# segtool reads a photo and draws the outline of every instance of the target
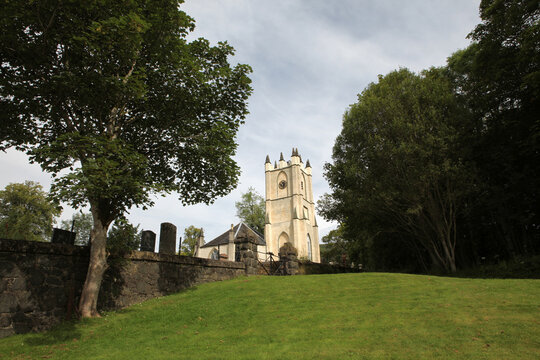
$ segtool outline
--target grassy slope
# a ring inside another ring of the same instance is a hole
[[[255,277],[202,285],[195,289],[167,297],[152,300],[117,313],[111,313],[100,319],[68,324],[48,333],[16,336],[0,340],[0,358],[117,359],[355,359],[363,358],[376,359],[540,359],[540,280],[496,280],[464,279],[394,274],[361,274],[321,275],[286,277]]]

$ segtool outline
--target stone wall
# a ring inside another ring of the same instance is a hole
[[[80,291],[85,278],[88,261],[89,252],[88,248],[67,245],[35,242],[6,240],[1,239],[0,244],[0,338],[16,333],[23,333],[33,330],[38,331],[46,328],[63,318],[74,313],[74,300]]]
[[[87,270],[89,253],[88,247],[25,241],[17,241],[0,239],[0,338],[17,333],[44,330],[64,319],[76,316],[76,308]],[[228,279],[246,274],[246,266],[242,263],[238,263],[180,256],[135,251],[120,259],[111,258],[110,266],[104,277],[98,304],[98,309],[117,309],[155,297],[173,293],[201,283]]]

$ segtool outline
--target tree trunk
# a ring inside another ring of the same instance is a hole
[[[83,287],[79,304],[79,310],[82,318],[98,317],[100,316],[97,310],[97,302],[100,288],[104,273],[107,268],[107,253],[106,248],[108,224],[103,224],[99,217],[97,206],[90,206],[94,220],[94,224],[91,233],[91,238],[90,259],[86,279]]]

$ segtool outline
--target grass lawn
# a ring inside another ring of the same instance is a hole
[[[0,359],[277,359],[540,359],[540,280],[526,280],[470,279],[396,274],[366,273],[361,274],[319,275],[284,277],[252,277],[202,285],[181,293],[149,301],[118,312],[105,314],[103,318],[64,324],[48,333],[19,335],[0,340]]]

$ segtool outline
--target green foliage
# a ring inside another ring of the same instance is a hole
[[[32,333],[0,339],[0,352],[10,358],[98,359],[103,358],[126,359],[294,359],[500,359],[517,360],[538,358],[539,344],[538,302],[540,291],[537,280],[463,279],[399,274],[365,273],[359,274],[320,275],[280,277],[249,277],[200,285],[187,291],[137,304],[125,310],[107,314],[102,318],[75,323],[66,323],[47,333],[40,334]]]
[[[91,213],[86,213],[81,212],[77,213],[74,213],[70,220],[62,220],[61,224],[61,228],[69,231],[73,230],[76,234],[75,244],[80,245],[88,245],[89,243],[91,230],[93,226],[93,218]]]
[[[253,187],[249,187],[248,192],[241,194],[241,200],[235,203],[237,217],[252,228],[262,234],[264,234],[265,218],[265,199],[259,194],[256,191]]]
[[[0,191],[0,238],[40,241],[50,241],[52,231],[53,221],[55,217],[60,215],[61,209],[57,204],[51,201],[47,193],[43,191],[42,186],[36,182],[26,181],[23,183],[12,183],[6,186],[4,190]]]
[[[332,164],[327,165],[326,174],[333,192],[319,200],[318,208],[326,218],[339,221],[343,226],[343,238],[354,247],[350,254],[371,269],[410,271],[454,271],[454,267],[472,268],[485,261],[492,263],[540,253],[540,214],[538,203],[540,176],[540,62],[540,3],[529,0],[483,0],[480,6],[481,22],[469,36],[474,41],[468,48],[454,53],[448,60],[447,68],[424,71],[419,77],[402,69],[380,77],[378,84],[371,84],[344,116],[343,129],[335,144]]]
[[[334,193],[319,201],[318,208],[325,218],[336,220],[346,224],[344,235],[347,240],[377,242],[389,235],[395,242],[414,241],[416,247],[424,249],[429,253],[434,264],[449,272],[455,271],[456,217],[462,210],[462,203],[471,182],[470,170],[461,159],[459,151],[459,136],[468,118],[468,113],[454,94],[452,84],[441,69],[432,69],[417,76],[404,68],[379,77],[378,84],[370,84],[359,96],[359,101],[345,113],[342,132],[336,140],[333,152],[333,164],[325,164],[325,174]],[[360,240],[361,235],[367,239]]]
[[[472,131],[469,139],[470,157],[474,162],[481,180],[475,200],[471,205],[471,214],[465,221],[467,228],[465,234],[482,256],[511,257],[515,255],[540,251],[540,216],[538,195],[540,191],[540,67],[540,3],[535,0],[483,0],[480,6],[481,22],[470,35],[473,42],[467,49],[456,52],[448,59],[448,65],[456,81],[460,94],[466,102],[474,115]]]
[[[133,250],[138,250],[141,242],[142,230],[139,230],[139,225],[135,226],[130,223],[127,219],[121,218],[115,221],[109,231],[107,238],[107,249],[111,254],[120,255]]]
[[[343,265],[344,260],[348,262],[350,256],[348,247],[349,243],[344,240],[343,235],[343,228],[344,227],[340,226],[336,229],[332,230],[326,235],[321,238],[323,244],[320,245],[321,258],[321,262],[326,263],[333,263]]]
[[[191,224],[190,226],[184,229],[184,235],[181,248],[180,255],[194,256],[195,248],[198,240],[201,234],[202,230],[201,228],[197,228]]]

